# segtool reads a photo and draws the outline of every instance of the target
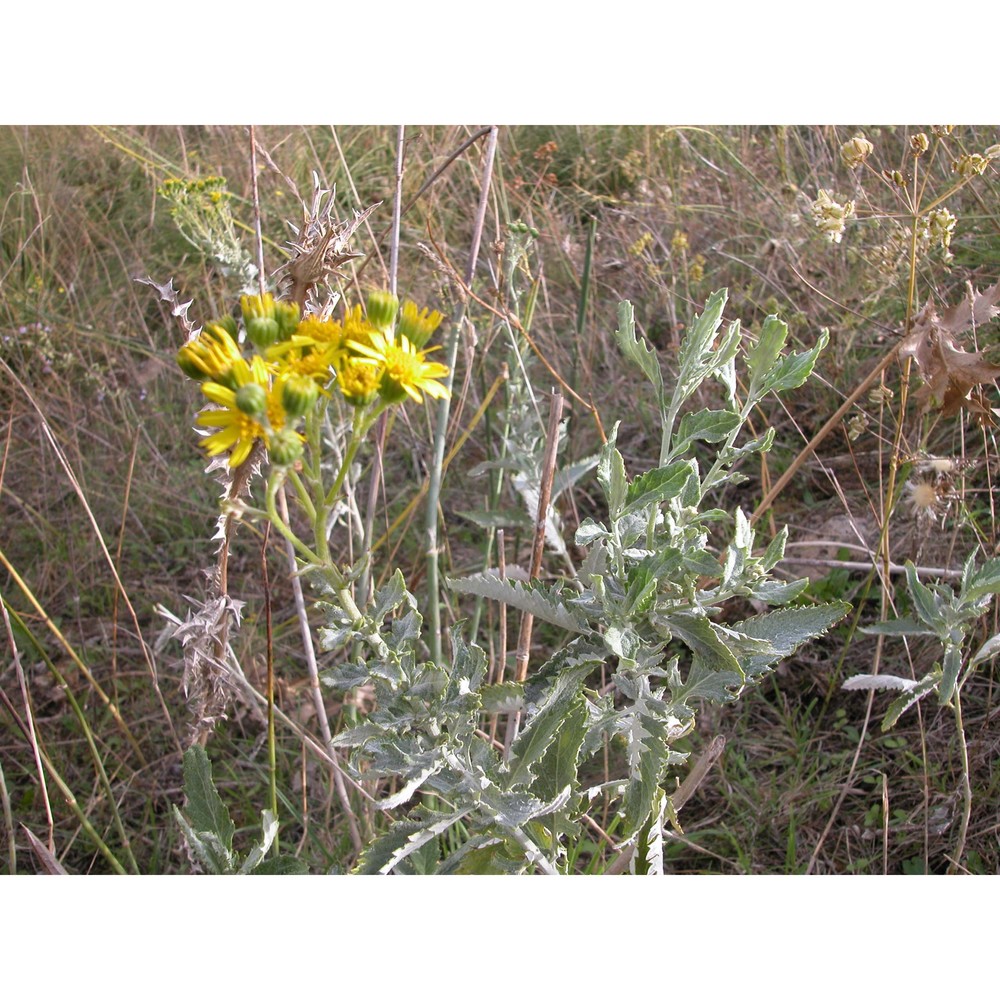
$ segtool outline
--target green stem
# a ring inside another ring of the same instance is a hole
[[[275,469],[269,478],[266,493],[266,511],[268,519],[275,527],[293,546],[306,561],[315,566],[324,566],[324,561],[295,535],[291,528],[284,523],[277,510],[276,505],[277,493],[286,477],[286,472],[282,469]]]
[[[972,808],[972,795],[968,749],[961,707],[960,689],[957,685],[953,697],[954,710],[961,754],[962,775],[963,812],[952,863],[949,869],[949,873],[958,873],[961,860],[964,853]]]
[[[310,520],[314,522],[316,517],[316,510],[311,498],[301,478],[294,469],[289,469],[288,476],[296,491],[299,501],[305,510]]]

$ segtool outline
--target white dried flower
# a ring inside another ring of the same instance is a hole
[[[842,205],[836,202],[825,189],[819,189],[817,200],[812,203],[811,210],[815,224],[829,241],[833,243],[840,243],[845,229],[846,220],[854,215],[855,205],[854,201],[848,201]]]

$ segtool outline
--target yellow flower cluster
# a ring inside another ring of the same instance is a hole
[[[209,323],[179,350],[176,361],[185,374],[201,382],[204,395],[215,407],[198,414],[196,425],[213,430],[201,443],[211,457],[230,451],[229,463],[233,468],[245,462],[257,441],[261,441],[275,465],[292,465],[301,457],[304,437],[296,428],[313,410],[319,398],[336,389],[353,406],[364,407],[380,399],[382,407],[410,398],[421,403],[423,394],[444,399],[449,391],[439,380],[449,376],[447,365],[427,361],[424,345],[443,320],[441,315],[405,301],[401,310],[394,294],[372,293],[365,315],[359,305],[348,311],[342,322],[311,316],[300,318],[298,306],[276,300],[269,294],[240,298],[244,336],[255,351],[247,361],[240,347],[241,333],[237,321],[231,316]]]

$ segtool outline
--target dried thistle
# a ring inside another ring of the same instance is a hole
[[[234,661],[234,655],[227,638],[230,628],[238,628],[244,603],[224,595],[202,602],[186,597],[193,607],[183,621],[160,604],[155,609],[168,623],[157,639],[156,648],[158,653],[170,639],[177,639],[183,646],[183,688],[191,716],[190,728],[190,743],[203,743],[219,721],[225,719],[228,706],[241,691],[240,685],[236,683],[226,661]]]
[[[318,284],[341,269],[346,262],[365,256],[350,249],[350,240],[361,225],[382,203],[378,201],[361,212],[355,211],[353,220],[338,222],[334,215],[335,192],[322,188],[318,176],[314,171],[314,192],[312,202],[308,207],[303,203],[303,224],[298,227],[289,223],[297,239],[288,243],[293,255],[279,270],[284,285],[283,292],[288,298],[304,307],[310,293]]]

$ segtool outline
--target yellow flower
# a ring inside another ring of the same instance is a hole
[[[383,373],[380,366],[369,364],[363,359],[346,357],[338,370],[336,383],[346,400],[354,406],[366,406],[374,399],[378,392]]]
[[[398,333],[418,349],[422,348],[439,326],[443,319],[442,314],[436,310],[430,311],[426,308],[419,310],[417,305],[411,301],[407,301],[403,304],[398,324]]]
[[[361,305],[357,305],[346,314],[343,325],[343,331],[344,345],[350,349],[352,341],[362,345],[369,345],[373,335],[380,332],[362,315],[362,309]]]
[[[337,362],[343,352],[338,343],[321,344],[310,337],[296,334],[289,340],[274,345],[266,350],[265,356],[277,366],[279,377],[286,375],[303,375],[313,379],[323,388],[330,380]]]
[[[184,373],[197,380],[212,379],[219,381],[228,381],[231,369],[236,362],[242,359],[239,347],[231,335],[220,323],[210,323],[195,337],[190,340],[177,353],[177,363]]]
[[[315,345],[342,347],[345,336],[344,331],[340,324],[332,320],[322,320],[314,316],[308,316],[300,322],[295,333],[295,338],[302,338]]]
[[[407,396],[417,402],[422,402],[421,390],[434,398],[447,398],[450,394],[447,388],[435,380],[446,377],[450,372],[446,365],[425,360],[427,352],[417,348],[404,336],[397,338],[374,331],[369,334],[370,346],[353,340],[348,341],[347,347],[360,356],[358,362],[382,369],[380,391],[386,402],[400,402]]]
[[[196,425],[217,429],[214,433],[204,439],[201,444],[212,457],[232,448],[229,465],[234,468],[242,464],[249,455],[255,441],[259,439],[267,443],[269,431],[283,427],[285,418],[280,402],[270,390],[268,370],[262,358],[255,356],[249,364],[242,357],[234,364],[231,373],[236,389],[214,382],[205,382],[202,387],[203,392],[210,401],[218,405],[220,409],[204,411],[196,419]],[[266,415],[259,414],[266,423],[240,409],[236,392],[248,385],[259,385],[268,392]]]

